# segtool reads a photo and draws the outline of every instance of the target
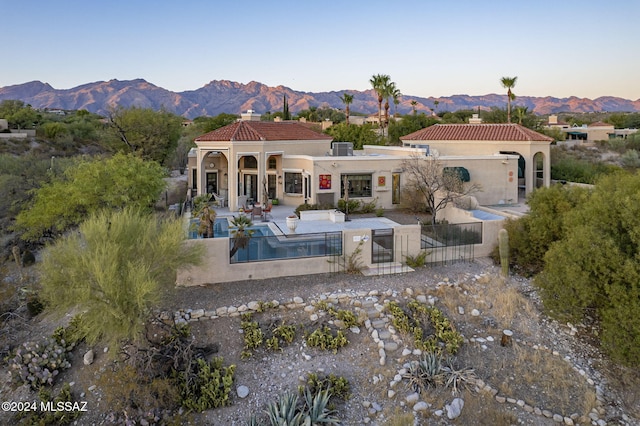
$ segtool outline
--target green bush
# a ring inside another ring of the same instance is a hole
[[[618,173],[600,179],[588,197],[563,217],[563,233],[557,241],[550,245],[544,259],[544,269],[535,279],[545,306],[551,315],[562,320],[579,321],[587,317],[599,320],[601,326],[600,341],[602,348],[615,360],[629,365],[640,366],[640,326],[637,320],[640,315],[640,263],[638,259],[638,249],[640,242],[640,174]]]

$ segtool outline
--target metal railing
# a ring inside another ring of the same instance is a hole
[[[483,230],[481,221],[472,223],[448,224],[448,223],[432,225],[433,224],[422,224],[421,229],[421,248],[429,251],[427,261],[432,264],[445,264],[453,262],[469,262],[474,260],[474,244],[482,244],[483,238]]]

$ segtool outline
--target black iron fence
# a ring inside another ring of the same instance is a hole
[[[472,223],[467,223],[451,224],[447,223],[432,225],[434,224],[422,224],[421,229],[421,248],[429,252],[427,261],[432,264],[446,264],[452,262],[468,261],[473,261],[474,257],[474,244],[482,244],[483,238],[483,230],[481,221]]]

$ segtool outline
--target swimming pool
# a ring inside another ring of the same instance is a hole
[[[236,263],[285,259],[325,256],[340,256],[342,252],[342,233],[338,231],[318,233],[292,234],[275,233],[268,223],[262,224],[255,224],[247,229],[253,231],[247,247],[234,249],[237,243],[234,237],[233,228],[227,218],[216,218],[214,225],[214,238],[229,238],[229,247],[230,253],[234,253],[230,260],[232,264]],[[200,219],[190,218],[189,239],[202,239],[202,236],[197,235],[197,229]],[[273,224],[271,226],[278,227]]]

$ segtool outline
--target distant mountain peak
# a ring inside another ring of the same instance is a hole
[[[132,80],[115,79],[84,84],[70,89],[60,90],[38,80],[0,88],[0,100],[11,99],[22,100],[35,108],[86,109],[92,112],[105,115],[112,105],[133,106],[156,109],[164,108],[169,111],[190,118],[204,115],[213,116],[223,113],[239,114],[248,108],[261,112],[282,110],[282,93],[287,95],[288,102],[293,113],[312,107],[327,106],[344,110],[344,105],[340,99],[343,93],[354,94],[354,101],[351,106],[351,111],[370,114],[377,113],[377,97],[372,88],[362,91],[347,89],[318,93],[297,91],[283,85],[270,87],[254,80],[245,84],[228,80],[212,80],[201,88],[177,93],[165,89],[138,77]],[[603,96],[593,100],[574,96],[566,98],[521,96],[517,98],[513,105],[526,107],[531,111],[540,114],[567,112],[640,111],[640,99],[635,101],[611,96]],[[430,113],[435,106],[434,101],[439,100],[438,111],[454,111],[462,109],[493,108],[505,108],[507,103],[506,95],[490,94],[479,96],[457,94],[447,97],[422,97],[403,95],[397,109],[400,114],[410,113],[413,109],[411,101],[416,99],[418,112]]]

